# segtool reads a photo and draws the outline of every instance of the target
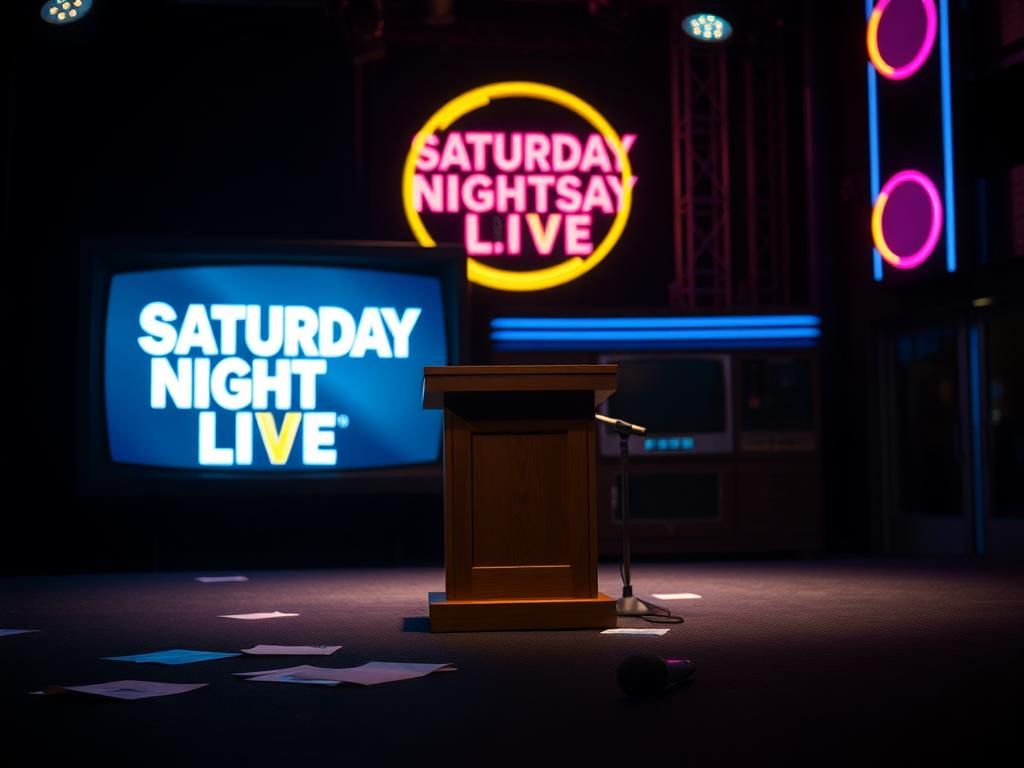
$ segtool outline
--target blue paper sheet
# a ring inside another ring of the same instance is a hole
[[[230,653],[177,649],[135,655],[112,657],[102,657],[107,660],[129,661],[139,663],[156,663],[168,665],[178,665],[240,656],[240,653]]]

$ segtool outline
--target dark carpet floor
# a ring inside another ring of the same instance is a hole
[[[1013,765],[1022,753],[1024,693],[1024,569],[1018,564],[971,564],[900,560],[835,561],[715,562],[635,565],[633,581],[638,593],[694,592],[703,598],[671,603],[686,619],[663,637],[603,636],[596,631],[430,634],[425,620],[427,593],[444,589],[441,569],[373,569],[301,572],[249,572],[247,583],[201,584],[189,572],[0,579],[0,627],[43,630],[37,633],[0,638],[0,694],[5,710],[0,765],[223,765],[227,766],[524,765]],[[371,660],[453,662],[459,671],[369,688],[245,682],[230,673],[303,663],[348,667]],[[99,658],[175,648],[234,651],[257,643],[345,645],[327,659],[236,658],[173,667],[109,661]],[[616,668],[628,653],[647,652],[695,660],[698,672],[690,682],[651,700],[628,699],[616,685]],[[28,692],[50,685],[80,685],[130,678],[210,684],[208,688],[178,696],[130,702],[80,695],[31,696]],[[218,614],[275,610],[300,613],[299,617],[250,622],[218,618]],[[601,591],[618,595],[616,567],[601,566]],[[630,618],[619,626],[651,626]]]

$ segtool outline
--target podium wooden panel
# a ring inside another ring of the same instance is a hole
[[[615,390],[615,365],[578,365],[570,366],[457,366],[424,368],[423,407],[444,409],[445,595],[430,597],[431,630],[435,631],[511,629],[601,628],[616,627],[615,601],[597,591],[597,522],[594,409]]]

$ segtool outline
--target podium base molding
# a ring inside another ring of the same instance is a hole
[[[604,629],[617,627],[616,600],[600,593],[594,598],[447,600],[445,593],[429,593],[429,613],[432,632],[558,629]]]

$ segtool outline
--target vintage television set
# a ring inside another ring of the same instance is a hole
[[[618,365],[617,391],[602,407],[602,411],[607,415],[644,426],[647,433],[629,437],[630,456],[664,456],[691,454],[725,454],[733,450],[732,430],[731,361],[728,354],[678,353],[601,355],[599,362]],[[602,456],[610,457],[619,455],[619,437],[609,426],[600,430],[600,447]]]
[[[728,459],[733,449],[732,382],[732,361],[729,353],[665,352],[602,354],[600,362],[618,365],[617,391],[601,408],[607,415],[644,426],[648,432],[630,437],[628,447],[632,469],[630,473],[630,511],[640,551],[651,549],[645,538],[658,537],[666,548],[671,544],[665,539],[680,532],[720,531],[729,524],[731,483]],[[609,426],[599,429],[600,452],[602,459],[603,513],[599,533],[607,541],[603,549],[608,553],[607,539],[617,540],[621,524],[621,482],[617,470],[621,439]]]
[[[600,362],[619,364],[618,389],[603,409],[608,415],[645,426],[648,433],[630,438],[630,506],[632,547],[636,553],[663,554],[690,552],[815,552],[821,541],[821,464],[817,356],[814,348],[738,348],[728,350],[640,351],[601,355]],[[622,533],[618,434],[603,425],[600,429],[599,496],[599,537],[602,554],[617,555]]]
[[[739,450],[746,452],[764,452],[779,453],[813,451],[817,446],[817,401],[814,363],[811,354],[780,351],[772,355],[750,354],[739,356],[735,361],[739,383],[738,432]]]
[[[79,489],[88,495],[335,493],[349,491],[440,489],[443,427],[439,413],[421,408],[422,367],[456,363],[462,348],[460,313],[466,292],[464,255],[452,249],[422,249],[414,244],[318,241],[200,242],[91,239],[82,241],[80,267]]]

